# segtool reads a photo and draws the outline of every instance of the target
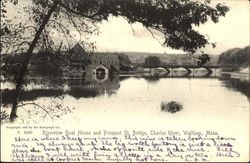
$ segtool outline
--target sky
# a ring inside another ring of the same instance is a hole
[[[227,50],[232,48],[239,47],[244,47],[250,45],[249,40],[250,36],[249,31],[250,27],[249,16],[250,4],[248,0],[212,0],[212,3],[224,3],[229,6],[230,10],[225,17],[221,17],[218,23],[214,23],[210,21],[196,29],[200,32],[209,36],[210,41],[216,42],[217,47],[213,49],[211,44],[200,50],[210,54],[218,55]],[[96,41],[97,51],[107,51],[111,52],[116,51],[131,51],[144,52],[167,53],[185,53],[181,50],[174,50],[170,48],[164,47],[155,39],[152,36],[142,25],[138,23],[131,25],[127,23],[125,19],[113,17],[99,25],[101,34],[92,40]]]

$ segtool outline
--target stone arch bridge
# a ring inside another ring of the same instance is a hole
[[[163,65],[157,66],[163,68],[169,72],[167,73],[173,72],[175,69],[182,68],[186,69],[187,73],[187,74],[185,75],[190,74],[196,69],[198,69],[202,68],[206,70],[207,70],[208,74],[212,74],[212,72],[217,70],[218,69],[231,70],[239,68],[239,66],[237,65],[230,65],[226,66],[218,65],[165,65],[167,64]],[[156,67],[143,67],[146,68],[158,68]]]

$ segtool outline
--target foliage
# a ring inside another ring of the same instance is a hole
[[[21,63],[23,62],[24,58],[24,56],[20,54],[21,55],[14,54],[16,55],[13,55],[1,54],[1,63],[2,61],[1,68],[1,75],[2,75],[6,78],[10,79],[16,83],[17,82],[17,78],[16,78],[19,73],[19,72],[21,68]]]
[[[2,122],[9,119],[9,117],[8,113],[4,110],[5,111],[1,111],[0,114],[0,122]]]
[[[33,102],[21,103],[19,104],[18,108],[22,109],[26,114],[22,117],[19,119],[24,123],[28,123],[31,121],[34,123],[44,122],[45,121],[59,119],[64,116],[72,113],[75,109],[75,107],[70,107],[66,106],[63,104],[63,100],[64,96],[58,96],[60,97],[55,97],[50,100],[51,101],[49,105],[38,104]]]
[[[30,67],[33,67],[32,70],[30,68],[29,73],[33,74],[31,73],[38,75],[38,76],[42,76],[42,74],[49,76],[52,75],[59,75],[59,68],[60,64],[66,64],[65,56],[61,53],[53,52],[55,53],[49,52],[39,52],[33,54],[30,59]],[[23,61],[24,63],[25,53],[20,53],[18,54],[11,55],[7,54],[2,54],[2,62],[1,69],[2,75],[6,78],[10,79],[14,78],[14,82],[17,83],[16,79],[20,71]]]
[[[171,101],[167,103],[166,102],[162,102],[161,105],[161,109],[162,111],[166,111],[171,113],[175,113],[183,109],[183,108],[182,104],[179,103],[175,101]]]
[[[220,54],[218,61],[218,64],[223,65],[239,65],[246,66],[250,64],[250,46],[248,46],[244,48],[236,48],[228,50]]]
[[[3,35],[8,34],[10,33],[9,24],[12,21],[9,19],[3,19],[7,17],[7,13],[6,4],[8,1],[9,0],[1,0],[0,3],[1,6],[0,9],[1,24],[0,31],[0,36],[5,36]],[[18,0],[10,0],[10,3],[14,4],[12,5],[16,5],[18,4]]]
[[[128,56],[128,55],[122,53],[118,53],[115,55],[118,55],[119,64],[120,63],[124,65],[128,65],[132,64],[132,63],[129,57]]]
[[[198,60],[198,65],[201,66],[209,62],[211,58],[210,57],[208,54],[203,54],[198,57],[199,62]]]
[[[74,40],[79,36],[81,37],[76,41],[86,45],[93,48],[95,47],[92,43],[87,45],[88,34],[98,34],[96,23],[107,19],[111,16],[121,16],[128,20],[129,23],[139,22],[145,27],[153,33],[157,31],[163,34],[165,40],[163,44],[175,49],[183,49],[184,51],[193,52],[209,43],[206,37],[193,29],[194,26],[198,26],[205,23],[210,19],[214,22],[217,23],[220,17],[225,15],[229,10],[229,8],[219,3],[213,8],[209,0],[202,2],[186,0],[159,0],[155,1],[149,0],[70,0],[32,0],[33,4],[24,9],[28,16],[28,22],[24,22],[20,24],[20,32],[30,33],[34,34],[38,29],[45,17],[48,11],[54,3],[58,3],[58,6],[53,13],[51,18],[42,33],[37,46],[40,49],[48,50],[60,48],[69,48],[73,43]],[[62,44],[57,43],[56,46],[52,36],[57,33],[59,33],[59,38]],[[7,32],[4,33],[15,37],[15,32],[10,28],[8,28]],[[79,33],[77,34],[70,32],[73,28]],[[3,5],[3,9],[7,12],[4,5],[6,4],[2,1]],[[15,5],[19,0],[15,0]],[[2,16],[5,18],[6,14]]]
[[[37,0],[19,1],[19,4],[23,4],[15,13],[16,15],[12,18],[5,8],[7,5],[10,9],[12,4],[9,4],[7,0],[3,2],[4,9],[6,10],[6,14],[2,16],[1,25],[5,23],[5,28],[1,27],[1,34],[2,38],[1,42],[1,46],[4,53],[9,53],[9,54],[26,52],[30,46],[32,41],[34,37],[37,33],[49,10],[50,10],[54,3],[59,2],[58,0],[51,0],[41,1]],[[74,45],[78,42],[85,46],[90,51],[95,48],[93,42],[89,41],[89,37],[94,34],[98,34],[97,28],[96,24],[91,21],[80,16],[74,15],[62,8],[56,7],[52,12],[52,14],[45,26],[42,30],[42,32],[35,46],[35,51],[51,52],[53,51],[68,50]],[[21,18],[23,21],[19,22]]]
[[[74,0],[74,9],[81,13],[91,13],[91,15],[94,15],[94,19],[99,20],[107,20],[110,15],[117,16],[121,16],[128,20],[129,24],[130,23],[140,22],[145,27],[150,30],[155,30],[163,34],[165,38],[164,44],[172,48],[177,49],[182,49],[185,51],[194,52],[194,50],[205,46],[209,42],[206,38],[193,29],[193,26],[198,26],[205,23],[211,18],[212,21],[216,23],[220,16],[225,16],[225,14],[229,9],[225,6],[219,3],[214,8],[209,6],[210,1],[202,2],[204,3],[186,0],[160,0],[156,1],[146,0],[126,0],[128,1],[120,0],[108,0],[98,1],[100,0],[76,1]],[[73,0],[67,1],[69,5]],[[90,6],[87,8],[83,7],[85,6]]]
[[[159,67],[159,66],[161,62],[159,57],[155,56],[149,56],[145,59],[144,66],[147,67],[152,68]]]

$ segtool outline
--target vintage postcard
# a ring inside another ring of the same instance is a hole
[[[250,4],[248,0],[1,0],[1,102],[1,161],[8,162],[216,162],[249,162],[249,117],[250,83],[249,65],[250,61],[250,20],[249,16]]]

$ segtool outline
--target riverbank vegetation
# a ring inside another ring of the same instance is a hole
[[[225,66],[235,65],[243,67],[248,67],[250,63],[250,46],[246,46],[248,47],[240,48],[236,48],[230,49],[222,53],[221,54],[218,59],[218,62],[216,62],[220,65]]]
[[[162,102],[161,105],[161,110],[164,111],[172,113],[175,113],[183,109],[182,103],[181,105],[179,102],[173,101],[169,101],[171,102]]]

